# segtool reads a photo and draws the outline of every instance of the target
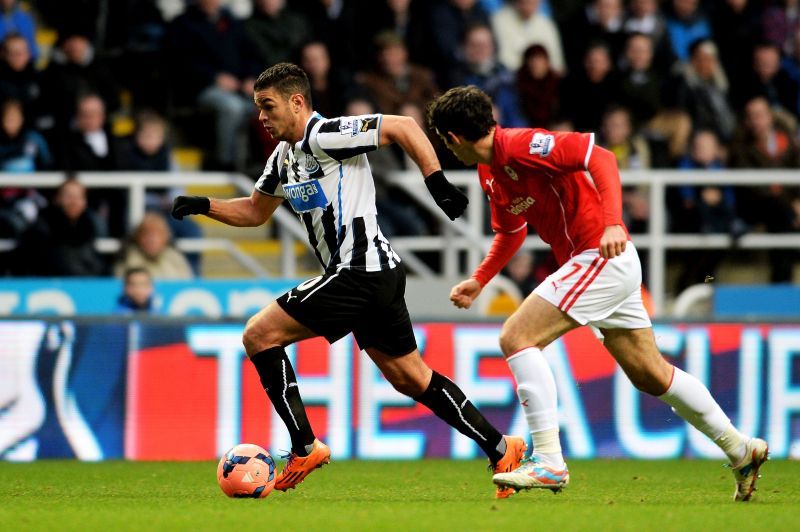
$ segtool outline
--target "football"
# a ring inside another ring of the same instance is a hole
[[[217,469],[217,477],[218,483],[223,492],[230,497],[239,498],[266,498],[273,489],[276,481],[275,461],[265,449],[253,444],[240,444],[235,446],[223,455],[219,462]]]

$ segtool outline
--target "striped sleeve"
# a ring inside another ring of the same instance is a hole
[[[270,156],[260,177],[255,184],[255,189],[259,192],[268,195],[280,197],[284,197],[281,174],[286,172],[286,165],[281,161],[286,157],[283,148],[285,143],[281,142],[275,148]]]
[[[377,149],[380,144],[380,127],[382,115],[378,114],[343,117],[321,121],[316,128],[316,132],[312,137],[312,147],[314,143],[331,158],[340,161]]]

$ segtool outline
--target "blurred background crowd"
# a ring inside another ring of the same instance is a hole
[[[615,153],[621,169],[797,168],[800,164],[800,0],[296,0],[0,0],[0,123],[0,172],[219,170],[244,172],[256,179],[275,143],[258,123],[252,99],[252,84],[261,70],[281,60],[301,64],[311,79],[314,108],[325,116],[378,112],[412,116],[422,123],[426,104],[436,95],[456,85],[475,84],[494,97],[497,121],[504,127],[535,127],[596,132],[598,143]],[[143,265],[169,247],[171,236],[198,236],[201,229],[189,223],[176,225],[164,215],[170,200],[164,190],[148,199],[154,213],[130,234],[123,220],[125,197],[107,191],[97,198],[74,182],[51,194],[31,188],[0,189],[0,237],[18,239],[19,245],[0,270],[15,275],[104,275]],[[668,194],[669,232],[742,234],[755,230],[779,233],[800,231],[800,195],[795,188],[765,183],[763,187],[677,187]],[[388,172],[414,167],[400,150],[389,148],[370,155],[377,182],[382,226],[389,235],[422,235],[437,231],[435,223],[386,179]],[[47,257],[65,242],[91,243],[98,234],[130,238],[114,265],[97,258],[90,244],[65,261]],[[648,229],[648,194],[632,186],[624,190],[625,216],[632,233]],[[790,281],[796,251],[776,250],[769,255],[771,282]],[[521,257],[513,266],[525,288],[548,273],[547,261]],[[183,277],[198,273],[197,257],[169,257],[155,275]],[[691,284],[698,271],[713,269],[721,256],[710,252],[692,260],[679,285]],[[446,170],[462,168],[432,136]]]

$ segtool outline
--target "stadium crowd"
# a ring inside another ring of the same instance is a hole
[[[279,61],[296,61],[309,75],[315,109],[327,116],[376,112],[407,115],[423,123],[426,105],[436,95],[455,85],[474,84],[486,91],[496,103],[496,120],[504,127],[526,126],[597,132],[597,142],[612,151],[622,169],[797,168],[800,164],[800,0],[701,0],[247,0],[0,0],[0,123],[0,172],[116,170],[155,171],[175,169],[174,146],[194,145],[203,151],[203,169],[244,171],[255,178],[275,143],[259,124],[252,98],[253,82],[262,69]],[[5,188],[0,191],[0,238],[20,239],[16,260],[3,261],[5,273],[63,275],[108,274],[147,262],[133,239],[114,269],[90,256],[54,273],[59,261],[44,261],[45,272],[29,270],[30,254],[43,254],[42,238],[81,245],[96,235],[125,236],[125,198],[106,192],[86,198],[91,216],[69,209],[71,197],[88,193],[63,187],[56,195],[27,188]],[[765,182],[763,187],[681,187],[668,195],[671,232],[743,234],[755,229],[778,233],[800,231],[800,191]],[[435,224],[387,180],[387,173],[410,166],[401,150],[387,149],[370,155],[378,187],[378,205],[387,234],[424,234],[435,230]],[[634,187],[624,192],[626,222],[633,233],[647,228],[647,196]],[[773,251],[771,281],[790,281],[795,257],[793,251]],[[191,224],[167,225],[149,217],[145,222],[165,235],[194,236],[200,230]],[[431,134],[445,169],[462,168]],[[168,270],[186,276],[198,271],[196,256],[190,262]],[[164,216],[164,192],[149,203]],[[711,254],[696,263],[706,267],[720,258]],[[72,216],[85,222],[68,224],[57,221]],[[527,287],[532,277],[521,275]]]

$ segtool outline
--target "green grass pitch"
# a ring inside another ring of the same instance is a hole
[[[43,461],[27,464],[0,463],[0,530],[104,530],[262,530],[430,530],[460,532],[466,530],[704,530],[800,530],[800,462],[770,461],[764,466],[757,496],[751,503],[734,503],[732,474],[718,461],[570,461],[572,484],[556,496],[547,490],[522,492],[507,500],[496,501],[485,462],[471,461],[430,460],[405,462],[337,461],[313,473],[298,489],[284,493],[275,491],[264,500],[227,499],[217,487],[214,462],[162,463]]]

